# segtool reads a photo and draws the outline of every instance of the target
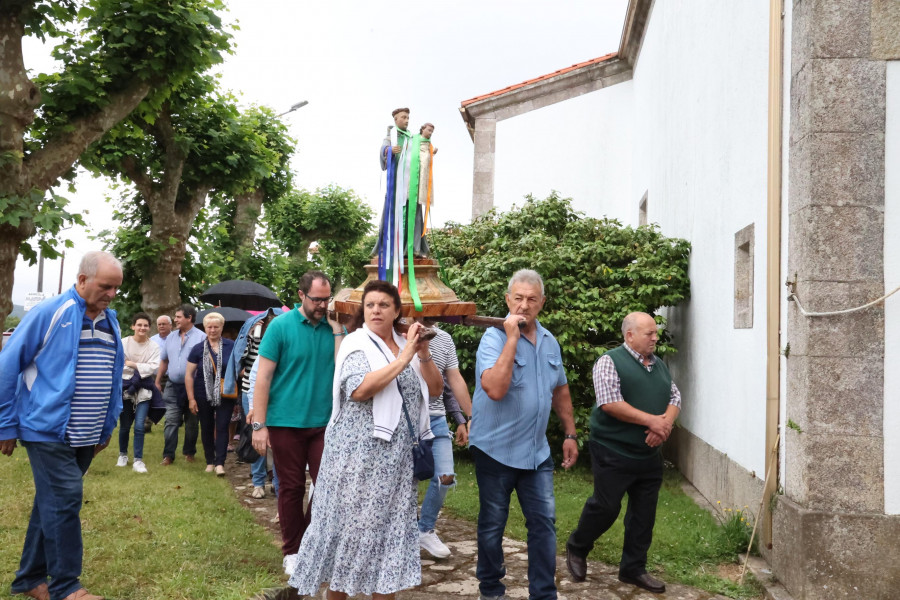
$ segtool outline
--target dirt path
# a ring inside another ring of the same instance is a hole
[[[422,600],[467,598],[478,599],[478,582],[475,577],[476,547],[476,527],[474,523],[446,517],[442,514],[437,523],[440,537],[453,552],[447,559],[435,559],[422,552],[422,584],[416,588],[398,593],[397,600]],[[660,600],[726,600],[725,597],[678,584],[667,584],[666,594],[652,594],[630,585],[620,583],[617,579],[617,567],[590,561],[587,581],[580,583],[572,582],[569,578],[564,556],[557,556],[557,582],[560,600]],[[226,464],[227,474],[237,497],[255,516],[257,521],[273,534],[273,544],[280,547],[280,529],[276,519],[277,509],[275,497],[267,491],[267,498],[255,499],[250,496],[253,489],[249,476],[249,465],[235,463],[233,453],[229,453]],[[504,549],[507,571],[504,581],[507,587],[507,596],[512,599],[528,599],[526,544],[522,542],[504,538]],[[254,600],[294,600],[299,598],[291,588],[262,591]],[[324,599],[324,591],[317,596]]]

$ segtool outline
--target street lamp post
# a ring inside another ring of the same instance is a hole
[[[277,115],[279,117],[283,116],[289,113],[297,110],[308,104],[308,101],[304,100],[293,105],[286,111]]]

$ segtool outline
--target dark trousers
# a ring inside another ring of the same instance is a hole
[[[198,434],[198,418],[188,408],[188,401],[184,383],[178,383],[170,381],[165,385],[163,396],[166,406],[164,434],[164,445],[163,456],[174,460],[178,442],[178,430],[184,422],[185,429],[182,453],[186,456],[194,456],[196,452],[196,445]]]
[[[269,427],[269,437],[275,469],[279,477],[278,510],[283,541],[282,548],[283,555],[296,554],[311,517],[311,501],[304,512],[303,502],[306,486],[306,469],[307,463],[314,486],[317,479],[324,445],[325,427],[313,428]]]
[[[577,527],[567,541],[567,549],[576,556],[587,557],[597,539],[610,528],[618,517],[624,495],[629,494],[624,524],[624,544],[619,570],[620,575],[635,576],[646,573],[647,553],[651,544],[659,490],[663,476],[662,458],[660,454],[644,459],[634,459],[623,456],[595,442],[589,442],[594,482],[594,493],[586,502]]]
[[[79,579],[82,571],[83,550],[80,514],[83,497],[82,477],[92,463],[94,446],[74,448],[62,443],[38,442],[23,442],[34,477],[35,493],[32,511],[26,534],[19,568],[11,587],[12,593],[17,594],[30,590],[42,583],[48,583],[51,598],[63,598],[82,587]]]
[[[235,400],[222,398],[218,407],[211,406],[206,398],[196,397],[201,440],[207,465],[224,465],[229,441],[229,424],[234,410]]]

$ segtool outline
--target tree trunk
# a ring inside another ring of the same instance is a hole
[[[151,244],[158,244],[164,248],[160,254],[156,263],[146,270],[140,287],[142,296],[141,308],[155,319],[162,314],[173,316],[175,311],[182,303],[179,284],[186,251],[186,243],[193,223],[206,200],[208,188],[201,188],[184,195],[189,199],[183,202],[176,202],[175,198],[161,198],[157,195],[148,204],[151,210],[152,226],[149,240]],[[178,187],[167,189],[177,196]],[[169,244],[170,239],[176,240],[176,244]]]
[[[16,262],[19,254],[19,247],[24,238],[18,228],[3,224],[0,228],[0,327],[14,308],[11,297],[14,281],[14,274]]]
[[[261,214],[263,198],[263,189],[258,189],[247,194],[240,195],[235,198],[236,206],[236,211],[234,219],[233,238],[236,244],[235,255],[239,257],[247,256],[252,253],[253,246],[255,239],[255,231],[258,220]]]
[[[24,27],[20,17],[22,8],[3,3],[4,7],[0,8],[0,40],[2,44],[0,55],[0,141],[0,196],[20,195],[29,191],[22,189],[22,165],[25,133],[27,128],[33,121],[35,109],[40,103],[41,95],[37,87],[29,80],[24,65],[21,40],[24,33]]]

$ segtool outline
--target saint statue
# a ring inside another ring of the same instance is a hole
[[[377,256],[379,278],[399,286],[407,269],[403,261],[407,259],[410,292],[415,302],[419,305],[415,284],[413,258],[427,258],[429,250],[425,234],[428,214],[433,197],[433,178],[432,171],[433,157],[436,152],[430,141],[434,126],[428,122],[422,126],[419,134],[413,135],[408,130],[410,112],[408,108],[397,108],[392,114],[395,124],[389,127],[380,151],[381,169],[387,172],[386,195],[377,241],[373,254]]]

